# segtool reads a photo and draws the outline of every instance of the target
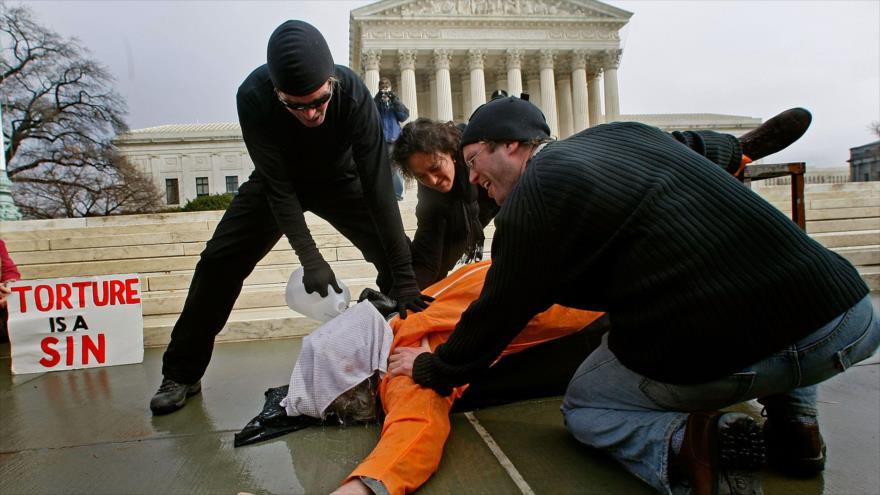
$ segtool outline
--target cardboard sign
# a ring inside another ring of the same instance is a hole
[[[66,370],[143,362],[143,320],[139,280],[136,274],[40,280],[22,280],[10,286],[12,292],[8,298],[9,317],[8,321],[13,374]]]

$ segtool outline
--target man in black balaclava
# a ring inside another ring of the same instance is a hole
[[[381,126],[372,97],[360,78],[347,67],[335,65],[328,46],[320,31],[306,22],[291,20],[280,25],[269,38],[266,64],[255,69],[238,88],[237,105],[243,137],[255,168],[248,181],[243,183],[202,254],[195,271],[186,302],[163,358],[163,381],[150,406],[154,414],[168,414],[183,406],[187,398],[200,392],[200,380],[210,361],[215,337],[225,324],[246,277],[284,233],[304,268],[303,282],[307,291],[326,296],[329,288],[341,293],[333,271],[311,237],[303,213],[308,210],[323,218],[349,239],[378,270],[377,285],[381,291],[397,301],[397,309],[403,318],[407,310],[422,311],[431,299],[420,294],[412,269],[409,250],[392,187],[391,174]]]

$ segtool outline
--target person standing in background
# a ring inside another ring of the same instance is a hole
[[[391,90],[391,81],[387,78],[382,78],[379,83],[379,90],[374,99],[382,121],[385,142],[388,149],[388,155],[391,156],[394,143],[400,135],[401,130],[400,123],[405,122],[409,117],[409,110],[400,100],[398,96]],[[397,200],[402,201],[404,193],[404,181],[401,173],[397,168],[392,168],[392,175],[394,191]]]

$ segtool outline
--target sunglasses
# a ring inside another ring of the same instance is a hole
[[[333,90],[333,86],[331,83],[330,90],[326,94],[310,102],[304,103],[297,103],[286,101],[279,95],[278,100],[288,109],[296,111],[302,111],[320,108],[332,98]]]

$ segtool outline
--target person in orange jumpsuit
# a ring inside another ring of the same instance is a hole
[[[379,385],[379,394],[386,415],[379,442],[372,452],[349,476],[334,494],[381,493],[383,489],[392,495],[410,493],[422,485],[438,468],[445,443],[450,431],[449,414],[454,402],[467,389],[467,385],[458,388],[448,397],[441,396],[431,389],[419,386],[409,376],[392,376],[385,374]],[[423,293],[435,298],[434,302],[423,312],[411,314],[405,321],[396,316],[389,322],[394,332],[392,351],[399,347],[412,347],[433,350],[447,339],[464,311],[480,294],[491,261],[485,261],[462,267],[444,279],[427,288]],[[576,333],[597,320],[603,313],[571,309],[556,305],[532,319],[521,333],[506,348],[499,359],[543,343]]]

